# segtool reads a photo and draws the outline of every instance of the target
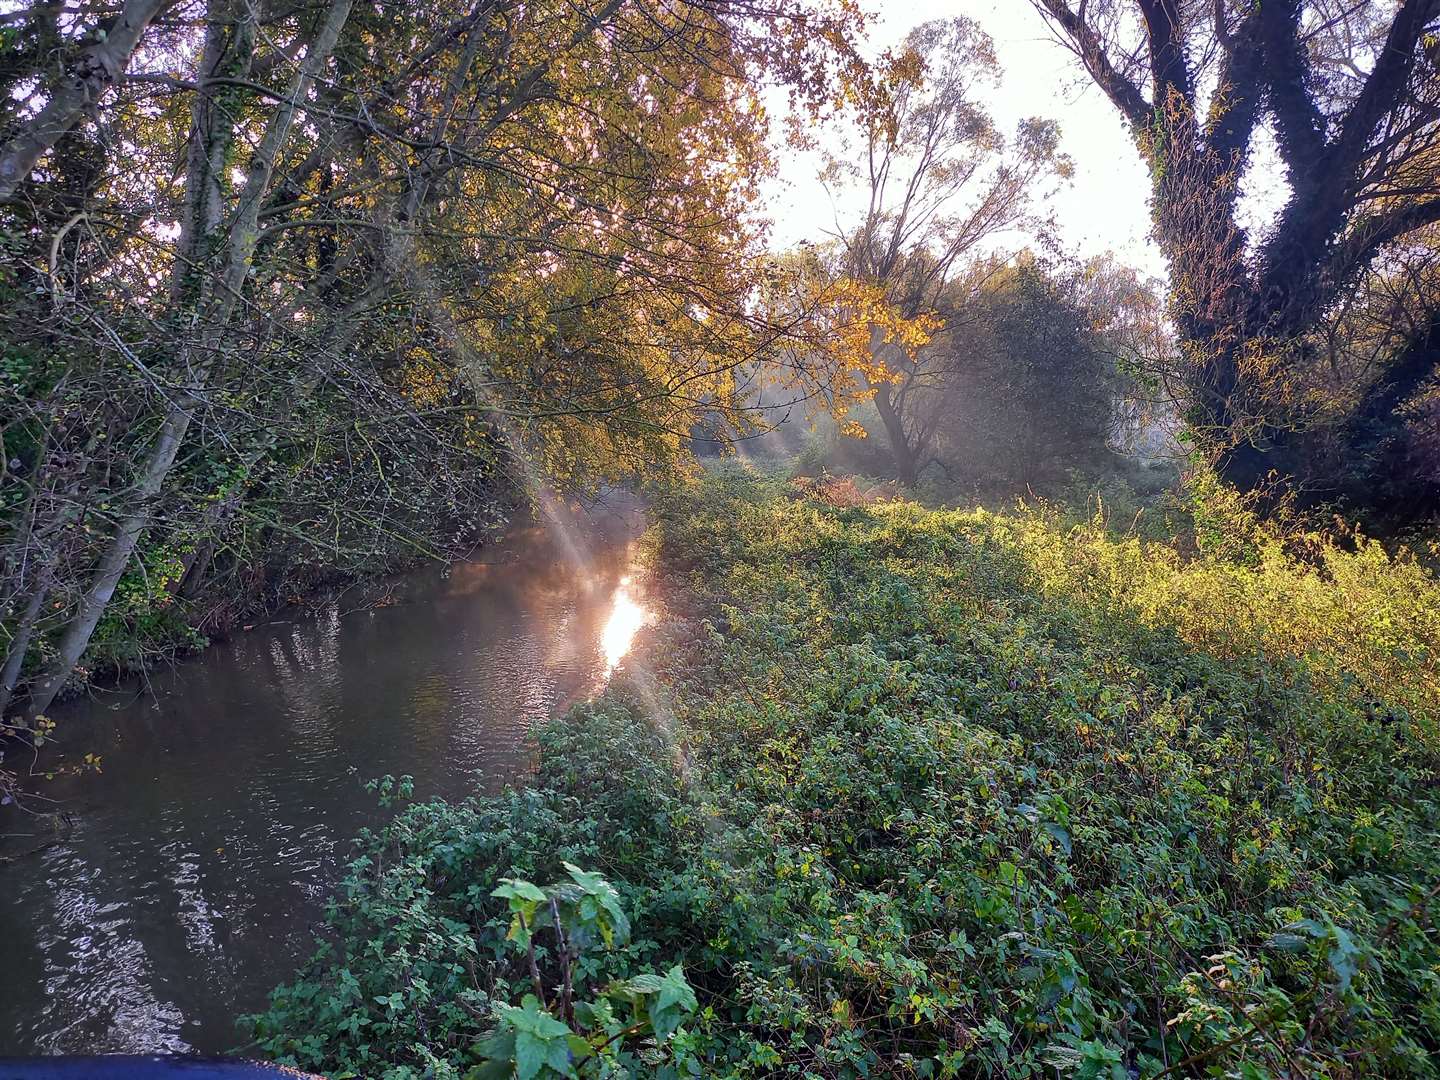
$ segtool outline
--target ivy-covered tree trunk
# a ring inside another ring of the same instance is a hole
[[[1272,0],[1256,5],[1181,5],[1169,0],[1121,0],[1107,7],[1056,0],[1032,0],[1127,121],[1151,174],[1155,236],[1170,265],[1173,316],[1181,340],[1190,425],[1221,475],[1240,489],[1255,490],[1275,478],[1304,499],[1349,495],[1377,507],[1387,492],[1381,459],[1359,453],[1327,457],[1312,446],[1318,427],[1334,439],[1336,399],[1319,406],[1310,378],[1314,339],[1324,321],[1384,251],[1440,220],[1440,101],[1435,36],[1440,30],[1440,0],[1404,0],[1381,13],[1365,2],[1338,12],[1306,0]],[[1399,418],[1400,410],[1435,376],[1440,359],[1421,333],[1390,355],[1391,365],[1353,396],[1362,404],[1350,423],[1339,423],[1340,440]],[[1272,132],[1289,181],[1289,199],[1265,235],[1247,235],[1237,211],[1240,183],[1262,130]],[[1417,299],[1433,313],[1435,296]]]

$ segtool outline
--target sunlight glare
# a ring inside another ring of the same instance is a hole
[[[601,635],[601,644],[605,657],[605,673],[607,677],[613,673],[619,662],[628,652],[638,631],[651,620],[651,612],[634,598],[630,592],[631,578],[626,576],[620,579],[615,591],[612,610]]]

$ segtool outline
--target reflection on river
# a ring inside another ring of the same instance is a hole
[[[341,595],[317,619],[264,625],[154,678],[150,694],[118,690],[54,712],[66,747],[103,754],[102,774],[60,779],[43,790],[66,800],[76,823],[71,841],[0,870],[0,1054],[227,1050],[236,1044],[233,1017],[256,1008],[312,949],[311,930],[345,860],[349,838],[380,815],[360,781],[381,774],[412,774],[417,797],[464,795],[478,787],[495,788],[529,764],[527,734],[536,721],[599,688],[648,616],[628,562],[638,514],[595,525],[583,570],[541,529],[520,530],[476,560],[364,596]]]

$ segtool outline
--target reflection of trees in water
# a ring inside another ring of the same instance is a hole
[[[595,544],[584,570],[562,561],[541,532],[526,530],[485,559],[401,584],[402,601],[380,608],[358,607],[351,593],[313,620],[259,627],[155,678],[156,697],[114,694],[72,707],[62,724],[76,752],[99,748],[105,755],[103,774],[65,781],[64,794],[82,797],[76,841],[54,852],[60,858],[10,867],[0,901],[13,977],[0,985],[0,1014],[13,1022],[6,1051],[226,1049],[233,1042],[232,1015],[262,1004],[265,989],[283,979],[310,948],[309,931],[354,833],[378,813],[360,780],[385,773],[415,775],[417,794],[454,797],[512,778],[529,764],[529,731],[570,700],[593,691],[607,668],[602,642],[631,553],[627,543]]]
[[[294,623],[273,639],[268,653],[270,684],[275,687],[287,713],[301,718],[322,715],[328,703],[333,701],[344,670],[341,663],[342,627],[349,632],[335,604],[328,604],[316,619]]]

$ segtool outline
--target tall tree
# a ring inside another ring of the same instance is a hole
[[[760,182],[771,167],[763,91],[777,85],[816,114],[868,93],[868,71],[849,42],[857,14],[847,0],[803,0],[762,10],[730,0],[459,1],[414,7],[323,0],[279,7],[240,0],[100,1],[67,9],[43,4],[2,18],[20,48],[0,62],[0,321],[0,645],[5,699],[28,684],[28,712],[42,711],[94,649],[228,573],[232,588],[275,567],[274,593],[315,565],[372,568],[390,558],[455,552],[493,519],[496,500],[549,481],[583,488],[677,453],[696,413],[720,409],[741,425],[757,421],[741,372],[773,355],[815,352],[822,296],[783,310],[764,301],[776,278],[752,224]],[[786,375],[807,384],[836,367],[823,361]]]
[[[1183,346],[1192,425],[1224,475],[1242,488],[1256,488],[1274,472],[1316,497],[1377,492],[1384,459],[1366,455],[1364,441],[1433,380],[1440,358],[1432,337],[1440,298],[1429,296],[1412,336],[1371,374],[1370,403],[1355,413],[1347,466],[1359,482],[1314,469],[1308,443],[1334,409],[1318,406],[1311,375],[1323,327],[1370,270],[1403,253],[1440,214],[1440,0],[1332,2],[1328,0],[1268,0],[1259,4],[1178,0],[1031,0],[1126,120],[1152,175],[1155,235],[1171,266],[1172,312]],[[1237,213],[1243,180],[1265,133],[1272,134],[1288,185],[1288,198],[1271,227],[1250,236]]]
[[[992,41],[973,21],[961,18],[924,23],[911,32],[893,66],[895,91],[882,110],[867,116],[857,149],[832,159],[824,175],[827,182],[861,194],[865,205],[858,225],[840,229],[843,270],[858,280],[878,287],[904,318],[912,318],[934,306],[942,289],[968,258],[1030,219],[1034,189],[1043,178],[1068,174],[1068,162],[1058,152],[1058,131],[1048,122],[1027,120],[1007,139],[984,106],[984,98],[998,80],[999,69]],[[889,368],[888,376],[874,381],[874,403],[883,424],[897,476],[913,486],[929,456],[935,428],[931,418],[910,407],[943,375],[934,365],[937,353],[901,350],[877,331],[871,346]]]
[[[947,324],[930,347],[929,366],[942,373],[910,407],[914,416],[933,430],[930,445],[949,478],[991,490],[1044,489],[1066,480],[1072,472],[1094,472],[1110,458],[1109,443],[1123,382],[1117,352],[1130,346],[1117,331],[1114,309],[1094,303],[1094,268],[1048,266],[1028,252],[986,274],[981,282],[954,283],[939,299]],[[1111,288],[1105,301],[1119,299]]]

